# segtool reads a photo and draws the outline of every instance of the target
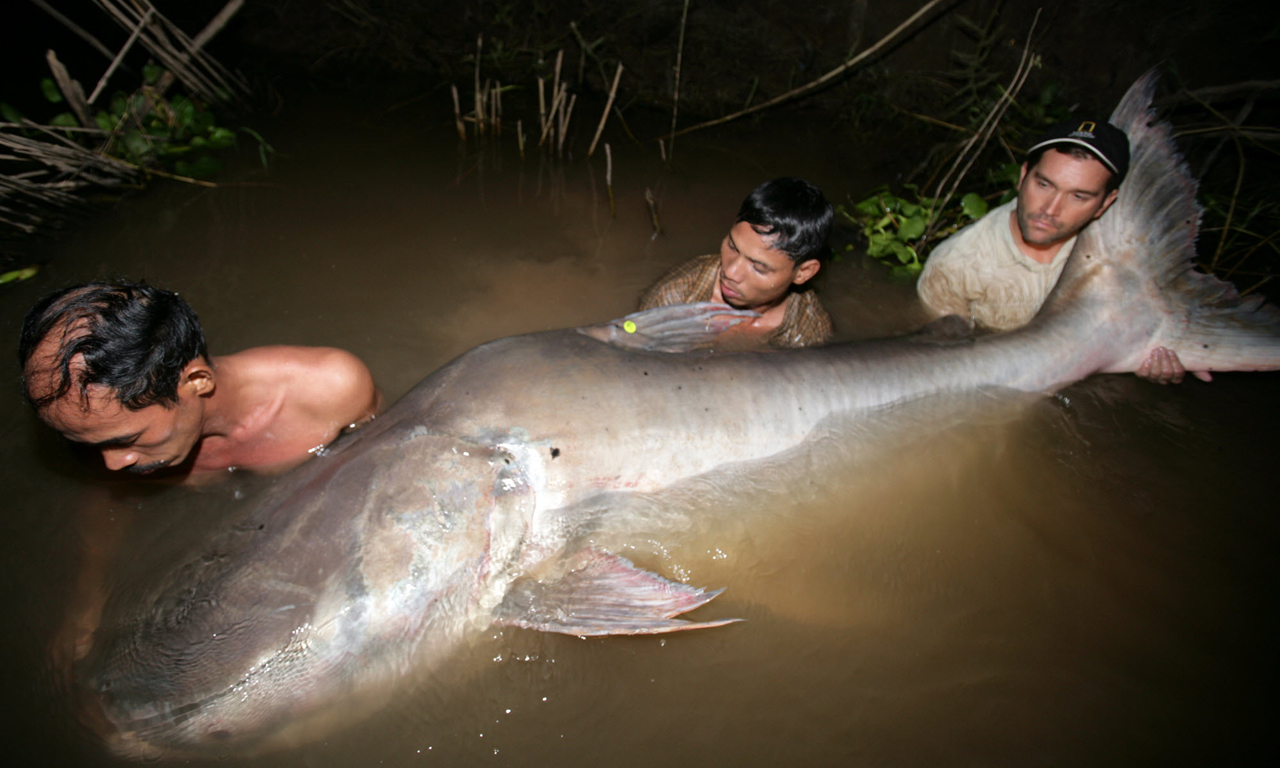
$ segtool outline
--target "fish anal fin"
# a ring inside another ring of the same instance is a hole
[[[723,590],[707,591],[671,581],[634,565],[623,557],[596,551],[584,552],[578,566],[554,579],[542,580],[526,577],[515,581],[497,612],[496,624],[581,636],[653,634],[721,626],[739,619],[726,619],[704,622],[692,622],[674,617],[705,605]]]

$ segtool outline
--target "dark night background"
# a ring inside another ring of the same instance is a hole
[[[565,49],[565,70],[577,90],[602,95],[618,60],[626,66],[617,101],[626,116],[648,107],[669,113],[682,4],[680,0],[621,1],[471,0],[250,0],[207,48],[221,62],[244,73],[257,89],[260,107],[278,109],[301,91],[342,97],[355,91],[392,100],[435,92],[423,101],[447,111],[448,83],[470,84],[477,34],[486,37],[482,76],[522,85],[550,72],[556,50]],[[962,20],[983,24],[994,15],[999,35],[983,69],[1006,83],[1017,61],[1038,8],[1042,12],[1031,43],[1044,62],[1024,87],[1023,98],[1054,82],[1061,106],[1108,112],[1131,81],[1152,65],[1164,69],[1167,91],[1275,79],[1278,68],[1273,51],[1280,31],[1275,6],[1238,0],[1129,0],[956,0],[941,4],[900,43],[822,91],[783,107],[822,120],[842,122],[852,134],[882,131],[927,143],[940,137],[922,122],[904,118],[896,108],[943,117],[963,84],[955,75],[959,56],[975,53],[976,41]],[[734,111],[749,100],[757,104],[828,72],[855,52],[877,41],[925,3],[912,0],[841,0],[819,3],[696,0],[690,3],[681,77],[681,126]],[[48,75],[43,53],[51,47],[88,90],[107,61],[27,0],[9,0],[2,52],[6,78],[2,100],[36,112],[43,106],[35,82]],[[127,35],[92,4],[49,0],[114,51]],[[225,4],[223,0],[158,3],[159,9],[193,35]],[[580,46],[570,24],[592,45],[581,85],[576,82]],[[131,75],[117,75],[111,85],[128,89]],[[135,50],[128,62],[140,68],[145,54]],[[894,156],[891,162],[908,165],[912,160]]]

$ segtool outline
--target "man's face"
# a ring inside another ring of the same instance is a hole
[[[1043,154],[1035,167],[1030,169],[1024,164],[1020,178],[1017,202],[1017,221],[1023,240],[1030,245],[1048,245],[1061,242],[1075,235],[1088,223],[1100,217],[1115,200],[1118,191],[1105,192],[1110,170],[1095,158],[1082,159],[1050,148]]]
[[[741,309],[754,309],[767,308],[783,299],[792,284],[803,284],[817,272],[820,263],[815,259],[797,265],[787,253],[771,248],[772,236],[761,236],[748,222],[738,222],[732,228],[721,244],[721,274],[718,289],[726,304]]]
[[[100,452],[108,469],[144,474],[183,463],[201,438],[202,405],[198,397],[189,394],[184,397],[182,387],[176,405],[153,405],[132,411],[120,404],[112,390],[98,385],[89,385],[87,402],[74,390],[38,411],[40,418],[70,441],[95,448]]]

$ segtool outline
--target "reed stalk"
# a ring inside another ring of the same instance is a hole
[[[592,141],[587,153],[587,157],[591,157],[603,130],[615,99],[617,90],[623,70],[623,65],[619,61],[607,101]]]
[[[559,134],[557,148],[557,155],[563,158],[563,149],[565,140],[567,136],[567,130],[576,100],[576,94],[572,94],[569,99],[567,108],[565,108],[562,114],[562,119],[559,128]],[[562,108],[565,102],[562,100]]]
[[[474,80],[474,102],[477,136],[484,136],[482,104],[483,97],[482,97],[480,81],[480,72],[483,38],[483,32],[477,35],[477,47],[475,59]]]
[[[606,157],[606,184],[611,216],[616,218],[616,210],[614,193],[612,185],[612,160],[610,144],[607,141],[604,145]]]
[[[466,140],[466,133],[465,126],[460,109],[460,103],[457,85],[451,84],[451,90],[455,119],[455,126],[459,137],[464,143]]]
[[[541,135],[545,137],[546,127],[546,104],[544,90],[544,80],[542,76],[537,76],[537,84],[539,104],[539,126]]]

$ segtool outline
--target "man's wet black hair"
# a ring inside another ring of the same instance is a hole
[[[736,221],[749,223],[762,235],[774,237],[769,247],[785,252],[797,265],[812,259],[824,260],[829,253],[828,239],[834,215],[832,206],[817,187],[799,178],[783,177],[766,182],[752,191],[742,203]]]
[[[123,406],[134,411],[155,404],[175,404],[182,371],[195,358],[208,358],[205,338],[195,312],[178,294],[143,284],[121,283],[88,283],[59,290],[42,298],[30,309],[24,319],[19,346],[19,361],[23,371],[24,393],[35,408],[43,408],[76,389],[79,397],[86,403],[90,384],[109,387]],[[28,362],[41,342],[53,335],[57,341],[52,370],[27,371]],[[31,396],[31,375],[52,376],[55,386],[38,398]],[[71,365],[79,355],[84,363]]]

